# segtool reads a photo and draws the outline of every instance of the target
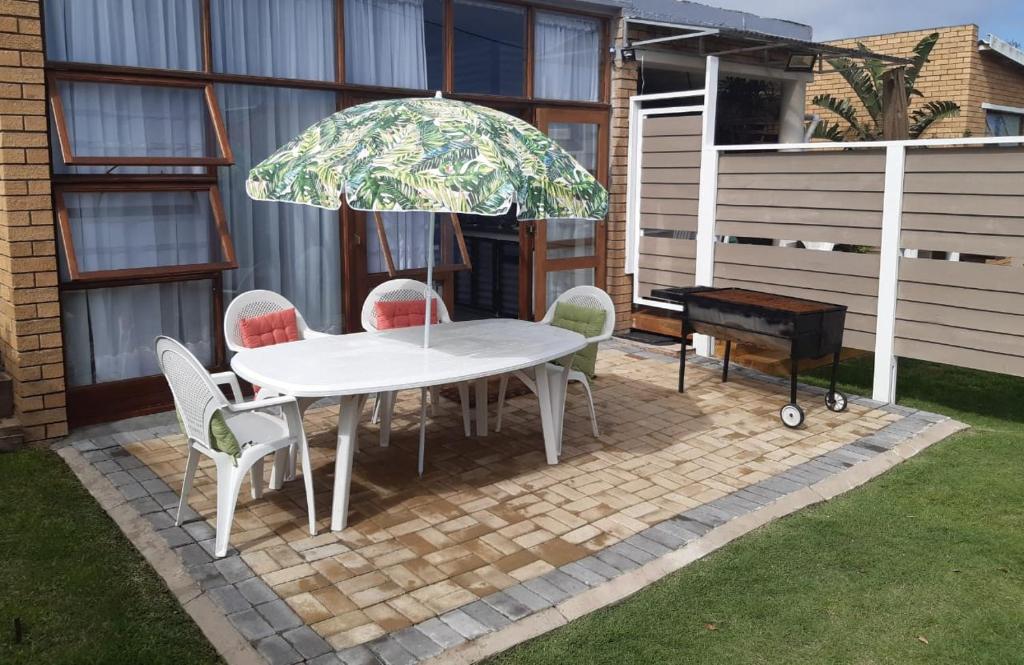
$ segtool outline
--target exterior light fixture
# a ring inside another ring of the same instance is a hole
[[[788,58],[785,70],[795,72],[813,72],[814,66],[817,59],[817,54],[805,54],[791,53]]]
[[[624,62],[631,62],[636,60],[636,48],[629,46],[620,49],[621,60]]]

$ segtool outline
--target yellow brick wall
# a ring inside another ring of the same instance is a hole
[[[67,433],[64,374],[56,254],[51,188],[39,0],[0,0],[0,350],[5,368],[14,380],[15,415],[24,429],[28,442],[56,438]]]
[[[832,41],[832,45],[853,48],[861,41],[869,50],[884,54],[907,57],[912,56],[913,48],[921,39],[934,32],[940,32],[940,37],[915,85],[924,96],[912,98],[911,110],[929,101],[951,100],[961,105],[961,116],[936,122],[922,138],[961,137],[968,131],[976,136],[984,136],[984,118],[980,111],[980,102],[973,105],[970,89],[971,78],[980,68],[977,44],[978,40],[978,29],[976,25],[962,25]],[[814,81],[807,88],[807,112],[818,113],[830,120],[835,120],[836,116],[813,105],[811,101],[817,94],[830,93],[840,98],[856,99],[853,92],[839,74],[830,71],[826,63],[824,73],[815,75]]]
[[[1024,66],[1015,65],[999,54],[988,52],[978,52],[972,61],[969,93],[970,121],[969,125],[974,131],[975,136],[985,136],[985,113],[981,106],[984,103],[1024,108]]]

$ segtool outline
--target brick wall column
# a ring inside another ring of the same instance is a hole
[[[39,0],[0,0],[0,350],[4,367],[14,380],[15,416],[23,427],[26,441],[42,441],[67,434],[64,375],[53,208],[52,204]]]
[[[629,127],[628,122],[629,98],[637,92],[637,62],[613,63],[611,78],[611,114],[609,172],[609,212],[607,221],[606,288],[616,307],[616,331],[628,330],[632,321],[632,276],[625,274],[627,220],[626,216],[627,200]],[[619,45],[623,43],[624,22],[620,20],[616,30],[615,44]]]

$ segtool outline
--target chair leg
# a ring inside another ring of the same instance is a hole
[[[181,515],[184,508],[187,504],[188,496],[189,495],[199,460],[200,454],[190,444],[188,454],[185,474],[175,522],[176,527],[181,525]]]
[[[397,394],[395,391],[381,394],[380,398],[381,402],[380,423],[380,447],[389,447],[391,427]]]
[[[583,379],[579,381],[582,385],[585,391],[587,396],[591,419],[593,436],[598,439],[600,435],[593,398],[588,378],[584,375]]]
[[[458,389],[461,406],[464,429],[464,433],[467,438],[471,436],[471,420],[469,402],[469,394],[470,382],[462,382],[458,384]]]
[[[258,459],[253,465],[250,471],[251,491],[251,495],[253,499],[260,499],[263,495],[263,478],[264,466],[263,459]]]
[[[311,535],[316,535],[317,531],[316,527],[315,504],[313,482],[313,476],[308,446],[308,442],[303,433],[299,438],[299,444],[303,479],[305,487],[309,524],[309,530]]]
[[[242,478],[244,477],[245,470],[234,467],[225,459],[217,459],[217,505],[216,524],[215,557],[220,559],[226,555],[238,495]]]
[[[286,476],[289,463],[290,452],[288,448],[283,448],[275,451],[273,465],[271,469],[270,484],[270,489],[277,490],[281,489]]]
[[[430,404],[430,413],[431,417],[436,416],[436,410],[440,402],[440,394],[438,386],[432,386],[429,388]]]
[[[374,405],[371,418],[371,423],[376,425],[379,421],[380,417],[381,397],[381,393],[374,394]]]
[[[422,476],[424,471],[425,445],[425,436],[427,420],[427,388],[421,388],[421,405],[420,414],[419,437],[418,462],[418,475]]]
[[[508,375],[502,375],[500,379],[497,400],[497,408],[495,429],[496,433],[501,431],[503,410],[506,392],[509,379]]]

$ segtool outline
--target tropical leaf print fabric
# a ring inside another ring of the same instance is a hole
[[[252,199],[301,203],[329,209],[339,209],[343,193],[349,206],[357,210],[454,212],[487,215],[503,215],[515,202],[519,220],[567,218],[603,219],[607,212],[607,192],[579,163],[547,136],[524,121],[486,107],[438,97],[376,101],[343,110],[316,123],[250,171],[246,189]]]

